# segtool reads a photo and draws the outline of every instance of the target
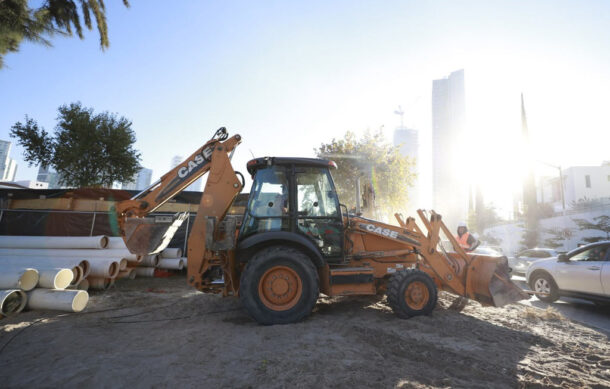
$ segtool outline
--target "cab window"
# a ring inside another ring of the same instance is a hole
[[[304,171],[297,174],[298,215],[301,217],[338,217],[339,211],[336,193],[331,183],[326,169],[310,168],[304,169]]]

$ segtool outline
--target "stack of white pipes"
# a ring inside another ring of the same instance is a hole
[[[143,261],[142,266],[135,269],[136,275],[143,277],[154,277],[155,272],[155,268],[167,270],[177,270],[179,271],[184,269],[186,265],[186,258],[182,258],[182,250],[179,248],[167,248],[153,258],[149,256]]]
[[[86,290],[94,278],[115,278],[121,266],[126,267],[128,259],[138,259],[124,250],[120,252],[105,250],[109,240],[106,236],[86,237],[13,236],[0,236],[0,289],[8,289],[10,282],[21,283],[20,290],[27,291],[27,303],[23,305],[31,309],[49,309],[76,312],[82,311],[87,305],[89,296]],[[7,308],[18,306],[16,299],[18,294],[5,293],[0,295],[0,303]],[[21,272],[27,273],[28,268],[36,272],[36,282],[31,282],[33,275],[25,276],[18,280],[15,276]]]
[[[168,248],[159,254],[144,256],[138,256],[131,254],[120,237],[95,236],[91,237],[7,236],[0,236],[0,316],[6,316],[17,313],[26,306],[31,309],[52,309],[77,312],[85,308],[88,301],[88,289],[106,290],[119,278],[133,279],[137,276],[153,277],[155,268],[181,270],[186,266],[186,258],[182,258],[182,250],[178,248]]]
[[[168,270],[183,270],[186,266],[186,258],[182,256],[182,249],[178,248],[166,248],[161,253],[144,256],[139,259],[139,263],[135,264],[135,265],[131,262],[128,263],[128,267],[125,271],[121,272],[118,278],[135,278],[136,276],[145,277],[154,277],[155,269],[156,268]],[[108,247],[114,249],[127,249],[122,238],[110,237]]]

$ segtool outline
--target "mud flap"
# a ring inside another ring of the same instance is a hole
[[[468,269],[466,284],[466,292],[469,298],[473,299],[484,305],[494,306],[499,307],[522,300],[531,298],[530,296],[522,290],[510,280],[509,269],[507,264],[503,262],[499,262],[498,258],[490,257],[476,256],[472,261]]]
[[[132,254],[143,255],[155,254],[160,252],[167,247],[177,230],[188,216],[187,212],[182,213],[178,213],[172,216],[157,216],[141,218],[126,218],[124,226],[125,233],[123,238],[127,247]]]

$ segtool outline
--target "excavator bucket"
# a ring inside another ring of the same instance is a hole
[[[474,256],[468,268],[466,284],[466,294],[483,305],[487,305],[499,307],[522,300],[531,298],[530,296],[522,290],[510,280],[509,268],[505,258],[485,256]]]
[[[124,234],[123,238],[127,247],[132,254],[143,255],[155,254],[160,252],[167,247],[177,230],[188,216],[187,212],[183,213],[178,213],[172,216],[157,216],[138,218],[136,217],[126,218],[124,225]]]

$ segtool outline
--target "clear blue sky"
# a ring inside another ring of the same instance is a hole
[[[606,1],[282,1],[132,1],[131,9],[125,9],[119,0],[106,0],[111,47],[105,53],[99,50],[97,32],[88,33],[85,40],[54,37],[52,49],[26,43],[18,53],[5,56],[6,68],[0,71],[0,139],[9,140],[9,127],[29,114],[48,130],[53,130],[58,105],[78,101],[96,110],[116,112],[132,120],[143,165],[154,170],[153,179],[168,170],[173,155],[189,155],[221,125],[241,134],[245,141],[236,153],[235,165],[242,171],[251,154],[311,156],[316,146],[350,130],[358,132],[383,127],[389,139],[400,119],[392,113],[399,104],[406,110],[405,123],[420,130],[423,176],[429,167],[431,81],[463,67],[466,71],[467,113],[477,158],[468,150],[464,160],[478,168],[481,156],[492,160],[482,166],[479,178],[487,187],[490,199],[500,202],[497,177],[510,176],[510,161],[519,156],[513,139],[519,131],[519,92],[525,93],[534,146],[546,162],[564,165],[597,165],[609,159],[610,119],[607,114],[610,92],[610,2]],[[11,154],[19,162],[17,179],[35,179],[36,168],[27,169],[18,146]]]

